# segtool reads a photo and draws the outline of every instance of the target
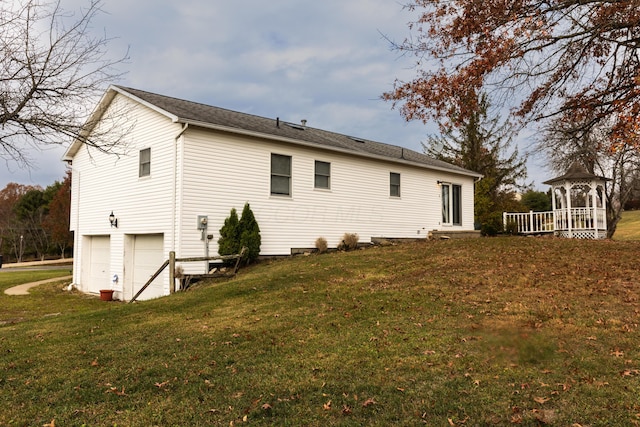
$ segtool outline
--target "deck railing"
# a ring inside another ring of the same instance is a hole
[[[503,213],[503,223],[505,230],[521,234],[535,234],[569,230],[573,231],[594,230],[606,230],[606,212],[604,208],[573,208],[571,209],[556,209],[555,211],[518,213]]]
[[[552,211],[544,212],[535,212],[531,211],[527,213],[503,213],[503,222],[505,230],[506,230],[520,234],[534,234],[554,232],[554,214]]]

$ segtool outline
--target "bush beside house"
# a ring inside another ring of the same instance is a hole
[[[251,209],[249,203],[245,203],[240,219],[238,217],[236,209],[232,208],[230,212],[230,216],[225,219],[223,227],[219,231],[221,236],[218,241],[218,251],[219,255],[231,255],[240,253],[243,246],[247,249],[243,258],[247,263],[255,261],[258,257],[260,252],[261,239],[259,226]]]

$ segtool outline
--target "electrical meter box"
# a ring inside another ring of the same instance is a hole
[[[197,220],[197,229],[199,230],[203,230],[207,228],[208,218],[207,216],[203,215],[198,215]]]

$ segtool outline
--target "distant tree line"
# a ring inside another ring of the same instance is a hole
[[[69,172],[62,182],[57,181],[45,188],[14,183],[9,183],[4,189],[0,190],[0,253],[3,257],[3,261],[23,261],[33,259],[43,260],[52,257],[59,257],[63,258],[72,253],[73,243],[73,236],[69,229],[70,203],[71,195],[70,190],[71,178]]]

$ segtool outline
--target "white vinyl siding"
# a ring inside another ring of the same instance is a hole
[[[198,215],[209,215],[209,233],[214,235],[209,247],[210,254],[216,254],[219,231],[234,206],[240,215],[244,202],[249,202],[260,227],[262,240],[261,255],[278,255],[289,254],[291,248],[313,248],[315,240],[321,236],[326,238],[330,247],[336,247],[345,232],[358,233],[363,243],[375,237],[426,238],[429,231],[441,228],[439,179],[455,179],[466,184],[463,188],[463,198],[473,197],[473,193],[465,193],[467,188],[473,188],[473,179],[408,165],[401,165],[305,147],[191,128],[185,133],[182,205],[182,219],[179,224],[182,256],[202,256],[204,250],[199,231],[194,226]],[[295,197],[276,197],[271,195],[271,153],[291,158],[291,194]],[[316,191],[315,186],[315,162],[320,158],[331,165],[331,191]],[[402,177],[402,198],[390,198],[389,175],[391,166]],[[466,229],[473,230],[473,212],[467,215],[463,212]],[[200,265],[190,265],[184,269],[198,269]]]

